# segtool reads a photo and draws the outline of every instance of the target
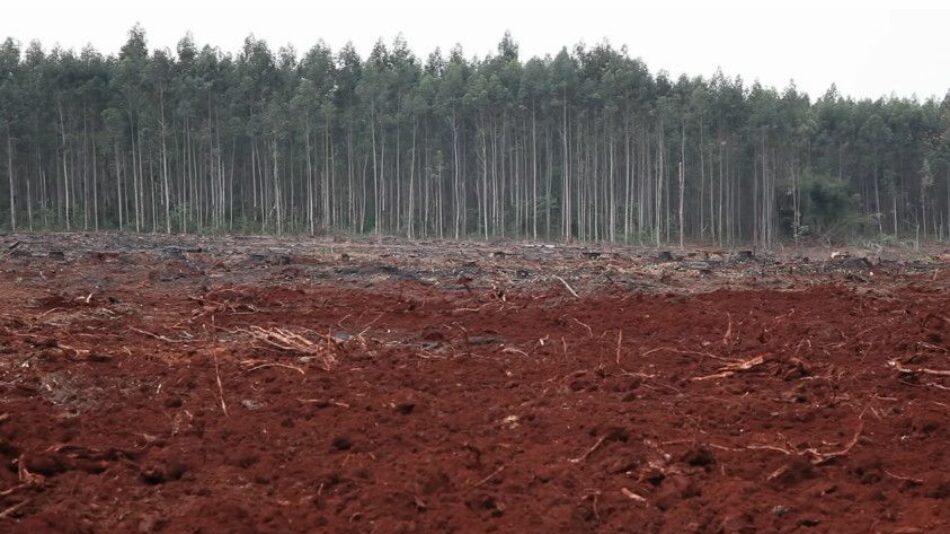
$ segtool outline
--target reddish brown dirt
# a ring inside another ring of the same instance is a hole
[[[695,276],[705,291],[688,293],[689,279],[672,279],[665,290],[635,261],[600,284],[577,275],[568,283],[584,290],[575,299],[559,281],[537,273],[557,272],[552,264],[526,260],[534,280],[521,285],[448,270],[438,276],[407,268],[408,259],[359,260],[340,243],[331,252],[255,257],[217,250],[147,251],[95,238],[62,257],[36,252],[59,241],[35,240],[32,253],[0,259],[0,530],[7,532],[585,532],[934,532],[950,530],[950,337],[950,273],[943,264],[869,272],[795,275],[787,263]],[[301,351],[280,350],[262,337],[279,329],[302,336]],[[784,280],[784,290],[761,287],[762,278]],[[639,291],[628,282],[637,278],[657,283]],[[324,277],[314,268],[351,265]]]

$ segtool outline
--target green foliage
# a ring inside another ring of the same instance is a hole
[[[831,176],[808,173],[802,178],[801,193],[802,228],[800,230],[800,235],[834,236],[857,229],[864,221],[857,207],[858,199],[846,181]]]

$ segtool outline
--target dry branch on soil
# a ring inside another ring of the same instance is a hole
[[[325,370],[329,371],[338,361],[336,355],[340,350],[340,344],[328,335],[317,334],[326,344],[321,345],[312,341],[301,335],[286,329],[278,328],[266,329],[255,325],[246,330],[241,331],[258,341],[270,347],[289,352],[300,354],[317,358]]]
[[[826,452],[822,452],[812,447],[802,450],[797,450],[791,445],[784,447],[764,444],[762,445],[750,445],[739,448],[751,450],[765,450],[777,452],[790,456],[810,456],[811,464],[818,465],[826,463],[834,459],[845,455],[853,449],[859,441],[864,429],[864,421],[862,412],[858,427],[851,440],[840,449],[835,451]],[[788,466],[784,466],[769,475],[768,480],[776,478],[784,473]]]
[[[722,367],[715,374],[692,378],[693,381],[701,381],[719,378],[723,378],[733,376],[736,372],[743,371],[747,371],[765,363],[765,355],[760,355],[749,359],[729,364]]]

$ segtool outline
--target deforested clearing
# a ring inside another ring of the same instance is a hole
[[[0,328],[0,505],[5,531],[331,532],[558,531],[827,531],[934,532],[950,522],[948,453],[950,398],[950,282],[946,249],[837,255],[826,249],[769,254],[703,248],[665,253],[631,247],[418,241],[379,239],[215,238],[63,234],[3,237]]]

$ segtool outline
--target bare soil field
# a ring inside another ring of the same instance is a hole
[[[929,532],[950,531],[950,275],[946,248],[905,255],[830,257],[827,250],[788,251],[774,255],[698,249],[687,254],[636,248],[499,243],[407,242],[393,239],[363,240],[63,235],[2,235],[0,244],[0,532],[43,532]]]

